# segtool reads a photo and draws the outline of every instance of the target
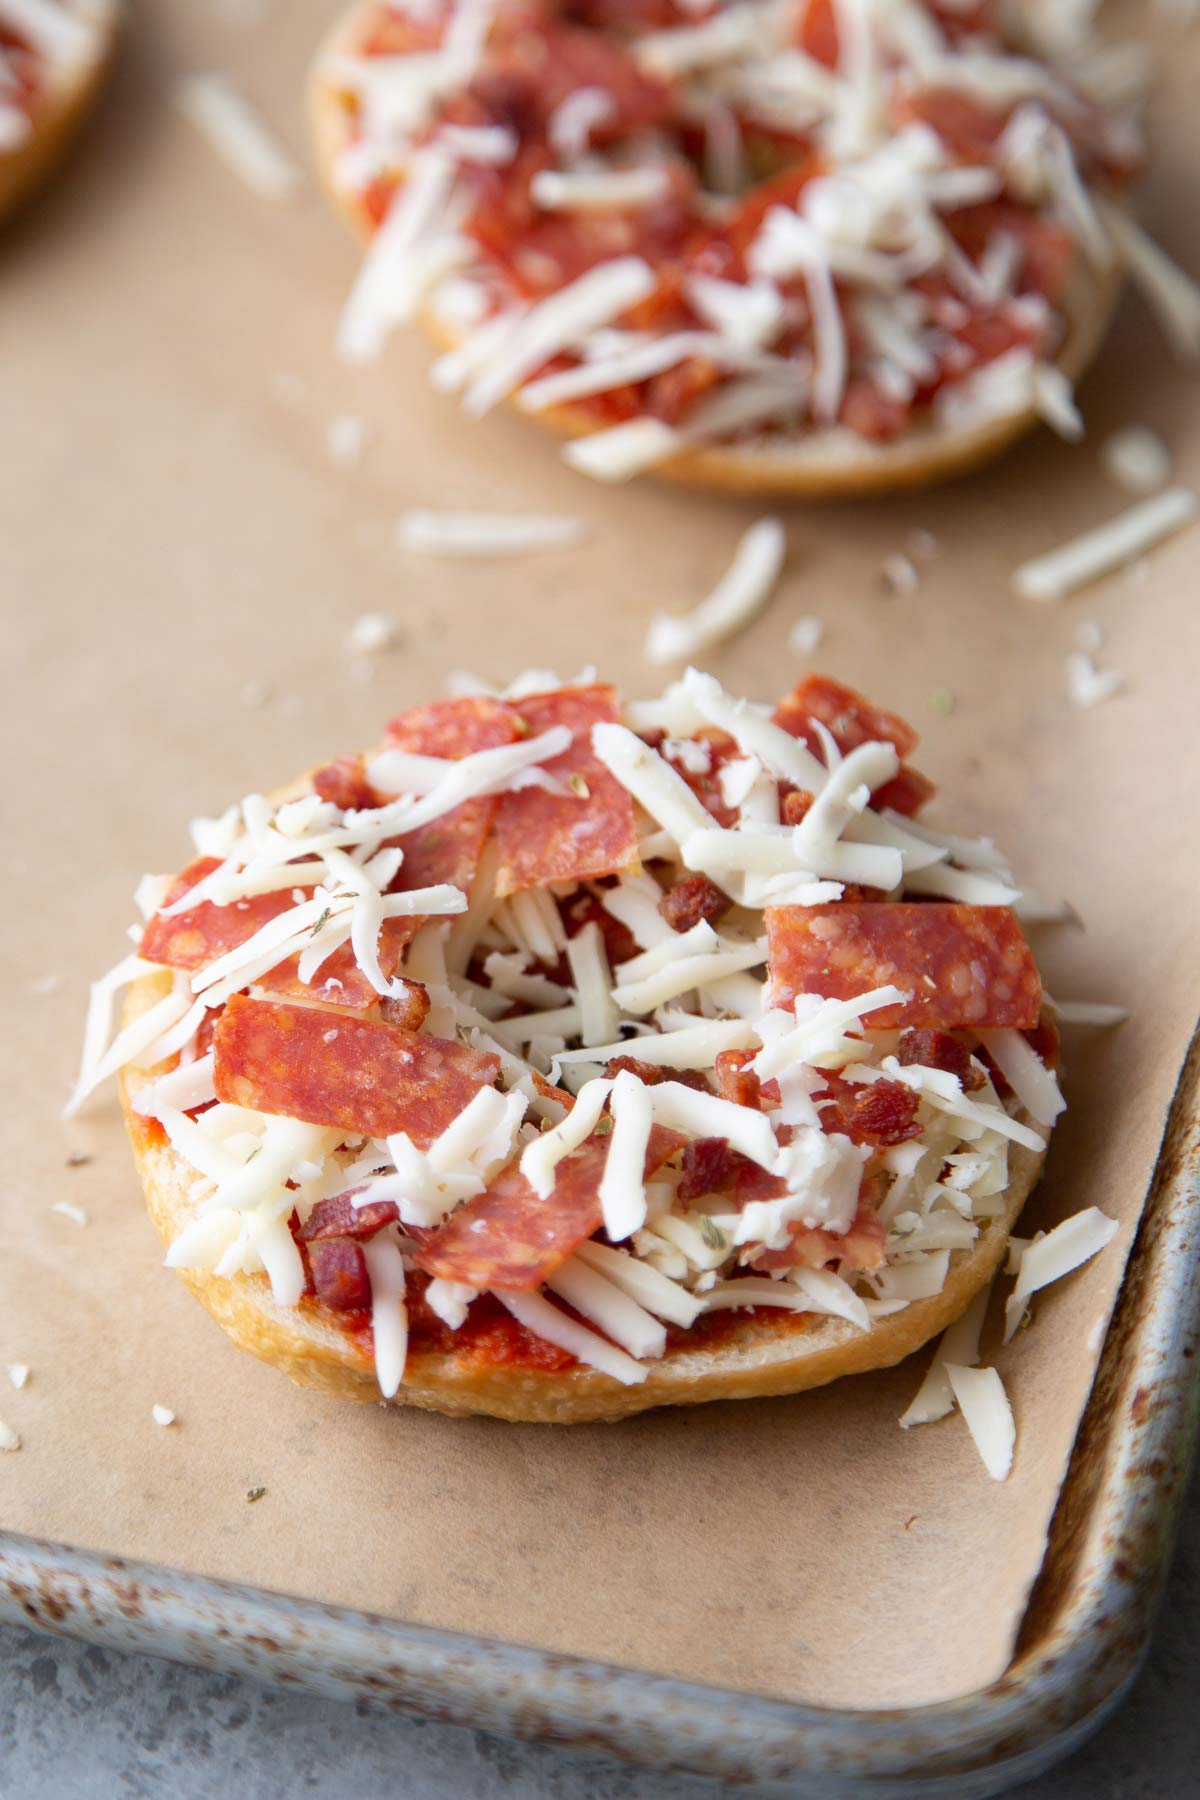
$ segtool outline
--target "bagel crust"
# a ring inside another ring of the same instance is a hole
[[[48,62],[42,66],[42,82],[31,117],[31,129],[25,140],[13,149],[0,152],[0,220],[7,218],[53,175],[65,157],[106,78],[116,38],[117,14],[115,0],[93,0],[87,11],[94,30],[94,55],[69,69],[61,69]]]
[[[735,441],[687,448],[653,464],[646,472],[681,485],[739,495],[819,500],[860,498],[919,488],[964,475],[989,462],[1043,421],[1033,404],[1004,415],[951,426],[930,416],[919,417],[890,441],[874,441],[842,426],[760,432]],[[375,0],[360,0],[333,27],[315,57],[309,83],[309,118],[317,172],[330,199],[361,238],[368,241],[375,228],[362,197],[337,178],[341,158],[353,140],[352,114],[332,73],[340,60],[361,51],[367,23],[378,10]],[[1080,255],[1058,308],[1063,322],[1062,339],[1052,363],[1072,385],[1083,377],[1103,343],[1122,289],[1124,273],[1116,260],[1101,268]],[[564,404],[526,414],[563,439],[584,439],[605,428],[585,405]],[[456,348],[466,335],[427,303],[420,312],[421,326],[442,351]]]

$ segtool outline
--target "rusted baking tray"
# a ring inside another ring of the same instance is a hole
[[[358,1698],[499,1733],[595,1749],[649,1768],[706,1775],[822,1800],[950,1795],[966,1800],[999,1793],[1068,1755],[1116,1709],[1140,1669],[1170,1556],[1179,1502],[1189,1468],[1200,1389],[1197,1346],[1200,1317],[1200,1037],[1196,1038],[1179,1084],[1138,1240],[1052,1526],[1047,1555],[1026,1614],[1015,1658],[1001,1679],[986,1689],[940,1705],[887,1711],[825,1710],[663,1678],[635,1670],[402,1623],[9,1534],[0,1536],[0,1616],[8,1621],[344,1698]]]

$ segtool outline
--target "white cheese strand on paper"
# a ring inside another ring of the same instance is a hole
[[[781,521],[766,517],[749,528],[740,541],[733,561],[717,586],[697,608],[687,615],[655,614],[646,639],[645,654],[652,663],[686,662],[749,623],[766,604],[780,576],[786,555],[786,535]]]

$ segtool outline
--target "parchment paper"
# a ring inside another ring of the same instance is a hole
[[[425,385],[426,350],[402,339],[376,371],[336,365],[330,336],[357,254],[313,189],[275,208],[244,192],[170,103],[179,72],[225,67],[303,159],[302,74],[330,8],[295,0],[250,29],[222,23],[217,7],[140,6],[108,97],[67,179],[3,241],[0,301],[6,455],[0,515],[5,645],[6,988],[0,1358],[33,1367],[23,1393],[0,1381],[0,1412],[25,1443],[0,1461],[0,1527],[386,1614],[813,1702],[864,1707],[945,1699],[996,1677],[1008,1659],[1198,1004],[1195,684],[1200,638],[1191,574],[1195,534],[1157,552],[1143,582],[1123,576],[1056,610],[1019,605],[1007,590],[1011,566],[1126,503],[1098,474],[1096,446],[1118,422],[1153,424],[1200,476],[1194,389],[1132,305],[1083,395],[1092,435],[1079,450],[1040,436],[978,479],[933,495],[862,507],[793,510],[788,578],[769,614],[710,664],[735,691],[774,696],[801,672],[786,631],[802,611],[827,621],[819,663],[915,720],[944,821],[997,835],[1033,885],[1076,903],[1087,927],[1038,934],[1053,992],[1129,1003],[1129,1025],[1070,1045],[1070,1101],[1031,1225],[1097,1202],[1123,1220],[1123,1234],[1095,1264],[1038,1301],[1036,1325],[998,1359],[1020,1424],[1016,1472],[999,1488],[982,1471],[960,1418],[903,1435],[894,1422],[920,1380],[921,1363],[795,1399],[660,1413],[612,1428],[525,1428],[334,1404],[240,1355],[162,1267],[110,1093],[68,1130],[57,1119],[76,1062],[86,980],[120,955],[136,876],[186,859],[185,820],[373,737],[389,712],[436,694],[455,665],[500,677],[548,660],[566,676],[593,659],[634,693],[658,688],[639,657],[649,609],[700,597],[755,509],[644,484],[611,493],[571,475],[535,428],[503,415],[469,427]],[[594,524],[593,542],[572,552],[469,567],[404,556],[392,542],[397,513],[413,503],[580,512]],[[1175,56],[1146,213],[1179,253],[1196,261],[1188,102],[1200,58]],[[1083,619],[1100,619],[1130,692],[1087,714],[1068,708],[1063,663]],[[915,526],[936,530],[945,547],[911,598],[884,595],[876,571]],[[397,620],[403,643],[364,671],[344,648],[353,620],[374,609]],[[367,419],[371,438],[360,468],[335,469],[325,446],[329,421],[344,410]],[[61,1198],[86,1208],[86,1228],[49,1209]],[[176,1426],[153,1425],[152,1402],[176,1409]],[[952,717],[930,705],[941,688],[956,696]]]

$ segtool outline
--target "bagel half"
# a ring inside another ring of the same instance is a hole
[[[943,1289],[861,1329],[839,1319],[818,1315],[772,1315],[764,1309],[733,1315],[717,1342],[672,1346],[662,1358],[644,1363],[646,1380],[632,1387],[583,1364],[561,1371],[484,1362],[468,1349],[448,1355],[410,1347],[403,1382],[393,1401],[451,1415],[485,1414],[512,1421],[562,1423],[614,1420],[659,1406],[789,1394],[902,1361],[943,1331],[993,1277],[1006,1252],[1008,1238],[1041,1172],[1046,1152],[1008,1144],[1008,1181],[1001,1212],[979,1223],[979,1234],[971,1249],[952,1252]],[[263,1273],[221,1277],[198,1269],[178,1269],[184,1283],[238,1347],[279,1369],[299,1385],[363,1403],[379,1403],[380,1392],[370,1347],[331,1310],[309,1303],[294,1308],[277,1302]],[[197,1174],[155,1125],[136,1111],[132,1101],[147,1081],[171,1065],[152,1068],[127,1065],[118,1077],[123,1111],[149,1214],[165,1247],[169,1247],[195,1216],[198,1203],[189,1193]],[[164,969],[139,978],[127,993],[123,1023],[129,1024],[165,996],[171,981]],[[307,775],[270,794],[273,806],[312,791]]]
[[[116,39],[118,18],[116,0],[90,0],[86,13],[93,30],[93,55],[65,66],[45,61],[41,86],[31,118],[31,133],[14,149],[0,153],[0,221],[16,211],[26,198],[51,177],[65,156],[106,77]]]
[[[1042,422],[1033,405],[1017,412],[950,430],[932,419],[920,421],[891,442],[876,443],[844,428],[768,434],[731,444],[692,448],[662,461],[646,472],[682,485],[734,494],[789,497],[806,500],[851,499],[918,488],[966,474],[991,460]],[[374,0],[359,0],[333,27],[316,53],[309,81],[309,117],[317,171],[328,196],[362,239],[369,239],[374,227],[361,199],[336,178],[340,159],[351,140],[350,117],[344,94],[330,74],[339,59],[359,51],[365,24],[375,10]],[[1054,365],[1073,384],[1082,378],[1105,339],[1123,284],[1123,272],[1117,264],[1098,270],[1080,259],[1063,304],[1065,334]],[[582,438],[602,429],[586,407],[560,404],[529,416],[563,438]],[[420,316],[423,328],[442,350],[454,349],[462,337],[427,307]]]

